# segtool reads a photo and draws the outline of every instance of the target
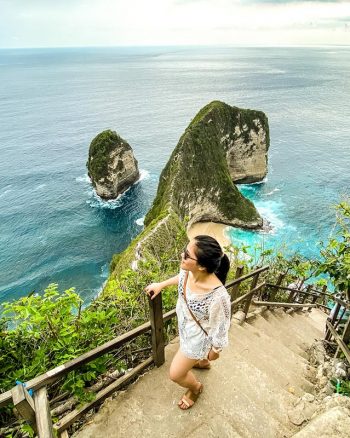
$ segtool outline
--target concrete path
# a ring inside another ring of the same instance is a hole
[[[311,312],[294,313],[290,315],[280,309],[273,312],[267,311],[257,317],[250,323],[245,323],[241,326],[233,323],[230,330],[230,345],[223,353],[218,361],[213,362],[211,370],[195,370],[196,375],[204,385],[204,390],[194,407],[187,411],[182,411],[177,407],[177,403],[184,391],[168,379],[169,364],[178,347],[176,341],[166,347],[166,362],[162,367],[153,369],[144,375],[135,383],[112,399],[107,400],[93,419],[73,436],[80,438],[116,438],[120,437],[137,438],[187,437],[191,438],[230,437],[254,437],[269,438],[290,437],[300,430],[288,420],[288,411],[295,400],[306,392],[313,392],[313,385],[303,376],[307,365],[306,350],[316,338],[322,338],[326,315],[315,309]]]

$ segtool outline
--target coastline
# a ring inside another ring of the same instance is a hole
[[[223,224],[212,222],[199,222],[192,225],[187,231],[187,234],[190,240],[191,239],[198,235],[203,234],[208,235],[214,238],[219,242],[220,246],[224,249],[224,247],[229,246],[231,243],[230,239],[226,236],[226,231],[229,226]]]

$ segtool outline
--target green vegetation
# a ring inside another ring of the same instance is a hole
[[[72,289],[60,292],[55,284],[49,285],[42,296],[34,294],[3,305],[3,315],[0,321],[0,384],[3,392],[12,388],[17,380],[24,382],[80,355],[141,324],[149,319],[147,298],[143,291],[146,284],[177,274],[180,254],[186,240],[185,226],[174,212],[164,216],[162,222],[152,221],[143,233],[134,240],[126,251],[115,258],[111,265],[111,274],[102,294],[85,309],[79,295]],[[348,202],[343,202],[337,206],[337,226],[334,237],[321,247],[319,260],[308,260],[297,254],[288,258],[280,251],[256,249],[256,257],[247,258],[248,247],[227,247],[232,266],[229,279],[234,276],[236,266],[244,264],[244,273],[258,265],[269,264],[271,268],[266,274],[266,281],[274,283],[279,272],[288,272],[286,282],[297,276],[308,278],[321,274],[326,275],[336,289],[349,292],[350,266],[349,262],[350,246],[350,206]],[[134,365],[145,356],[130,353],[131,349],[144,350],[150,347],[150,335],[146,334],[116,352],[109,353],[69,374],[59,382],[50,387],[50,397],[56,396],[64,391],[68,391],[83,400],[93,397],[88,390],[97,377],[109,370],[122,370]],[[177,295],[176,288],[172,287],[163,292],[163,310],[168,311],[175,307]],[[142,247],[142,259],[138,261],[138,271],[131,270],[129,265],[138,244]],[[11,408],[0,409],[0,422],[7,423],[12,415]],[[177,332],[173,321],[166,324],[166,333],[169,339]],[[348,395],[348,382],[343,381],[337,391]],[[287,297],[281,292],[274,298],[284,301]],[[321,279],[319,284],[323,284],[326,279]],[[242,294],[248,284],[242,287]]]
[[[342,395],[350,397],[350,381],[341,379],[342,380],[337,379],[333,379],[332,378],[331,383],[334,387],[335,392]]]
[[[321,252],[320,250],[321,258],[317,265],[316,275],[325,274],[329,275],[335,290],[345,293],[345,294],[350,301],[350,206],[349,202],[345,201],[336,206],[336,225],[337,225],[334,236],[331,237],[325,246],[322,242]]]
[[[154,238],[144,242],[143,256],[148,256],[139,261],[137,272],[130,269],[130,262],[136,246],[149,232],[142,233],[119,258],[118,265],[111,264],[113,269],[102,294],[84,310],[82,300],[73,288],[60,293],[56,284],[49,285],[42,296],[34,294],[3,305],[3,316],[0,320],[0,383],[2,391],[10,390],[17,381],[25,382],[102,344],[132,329],[149,320],[149,310],[148,299],[144,292],[144,287],[151,282],[174,275],[178,272],[180,254],[187,240],[183,225],[178,222],[177,215],[169,216],[162,226],[158,226]],[[103,356],[70,373],[57,384],[50,386],[50,396],[54,397],[67,390],[83,401],[92,397],[88,390],[98,377],[107,371],[127,369],[139,362],[146,353],[130,354],[135,350],[144,350],[150,346],[150,334],[145,334],[118,351]],[[177,292],[175,287],[166,289],[163,294],[163,310],[168,311],[175,307]],[[0,409],[0,423],[7,423],[13,414],[10,408]],[[165,327],[167,336],[172,337],[176,334],[175,321],[169,321]],[[156,227],[155,223],[150,225],[151,231]]]
[[[130,148],[127,142],[120,137],[115,131],[107,130],[97,135],[92,141],[90,145],[89,152],[89,158],[87,163],[88,173],[91,178],[96,181],[100,180],[108,175],[108,166],[109,158],[110,154],[117,144],[124,143],[125,146]],[[118,163],[119,166],[123,164]]]
[[[186,215],[191,220],[195,205],[207,205],[208,214],[198,213],[201,221],[210,220],[252,228],[261,226],[261,219],[253,204],[243,196],[232,182],[226,158],[227,146],[222,140],[226,135],[230,135],[230,140],[234,141],[237,137],[234,127],[248,124],[247,136],[251,129],[258,129],[253,121],[258,117],[262,122],[267,133],[268,129],[267,117],[261,112],[249,110],[242,110],[218,101],[214,101],[202,108],[189,125],[180,139],[160,177],[157,194],[152,206],[145,219],[146,225],[157,219],[159,215],[172,209],[182,220]]]

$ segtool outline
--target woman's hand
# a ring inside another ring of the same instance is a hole
[[[208,360],[211,361],[213,361],[219,358],[219,353],[214,352],[212,349],[209,352],[208,356]]]
[[[151,299],[152,300],[160,293],[163,287],[162,287],[161,283],[152,283],[147,286],[144,289],[146,293]]]

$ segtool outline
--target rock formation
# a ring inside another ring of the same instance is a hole
[[[197,114],[180,139],[165,168],[161,174],[156,198],[151,209],[148,213],[145,220],[146,225],[163,213],[173,210],[182,220],[187,217],[189,226],[197,222],[211,221],[244,228],[258,228],[262,226],[262,220],[252,203],[244,197],[234,185],[233,181],[260,180],[266,175],[266,154],[268,142],[268,134],[267,119],[263,113],[255,111],[239,109],[218,101],[214,101],[206,106]],[[254,163],[259,163],[257,172],[254,173]],[[262,153],[264,140],[266,152]]]
[[[224,148],[230,174],[234,183],[251,183],[263,180],[267,173],[267,167],[269,143],[269,130],[267,117],[263,112],[251,110],[246,110],[226,105],[227,119],[225,126],[221,128],[222,134],[220,141]]]
[[[260,140],[264,137],[268,146],[268,129],[266,116],[261,112],[237,109],[221,102],[212,102],[201,110],[187,128],[178,143],[160,177],[157,194],[152,206],[145,219],[145,228],[123,253],[115,255],[111,263],[111,273],[105,291],[113,288],[113,279],[119,276],[126,269],[132,267],[137,270],[140,261],[150,258],[174,258],[173,253],[180,252],[187,240],[186,231],[193,224],[197,222],[211,221],[241,227],[254,229],[262,227],[262,220],[253,204],[242,195],[233,183],[231,173],[234,142],[239,145],[239,156],[243,156],[243,138],[247,138],[246,155],[251,157],[250,164],[254,161],[254,153],[249,148],[255,133]],[[255,180],[264,176],[267,168],[254,174]]]
[[[137,161],[134,157],[132,147],[115,132],[110,130],[106,130],[97,135],[92,141],[90,145],[88,163],[87,161],[88,174],[97,193],[101,198],[108,199],[114,199],[126,190],[139,179],[139,173]]]

